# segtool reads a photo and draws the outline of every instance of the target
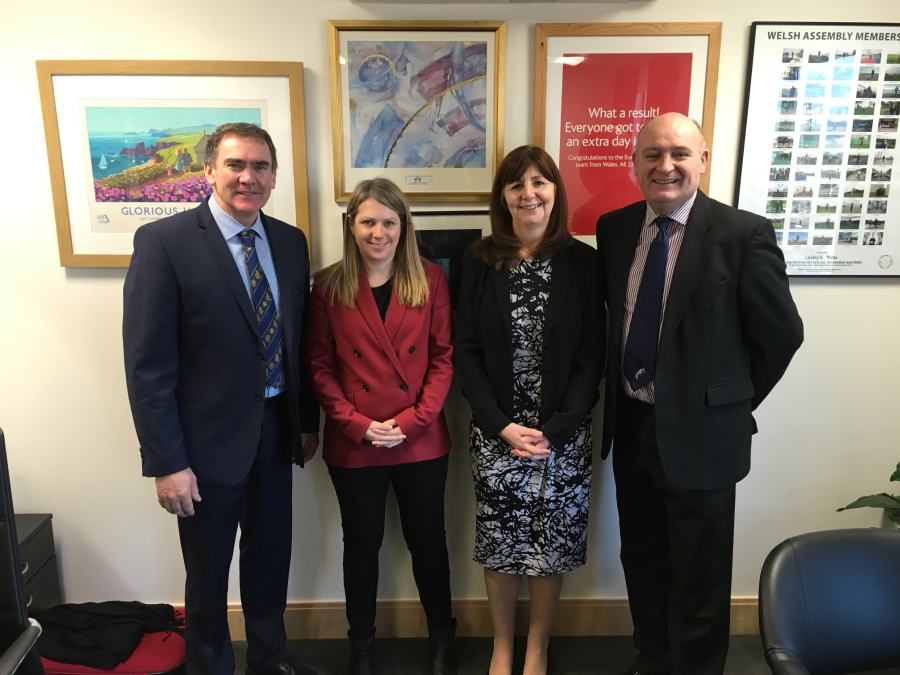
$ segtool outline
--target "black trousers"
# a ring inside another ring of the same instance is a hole
[[[446,455],[437,459],[406,464],[348,469],[329,465],[328,469],[339,501],[344,539],[343,571],[349,634],[352,639],[364,639],[374,634],[377,587],[379,570],[378,557],[384,534],[385,510],[388,486],[393,486],[398,506],[403,535],[411,556],[413,574],[429,627],[449,627],[452,620],[450,600],[449,563],[444,524],[444,498],[448,461]]]
[[[261,441],[251,471],[242,483],[231,485],[212,484],[199,480],[201,502],[195,503],[195,517],[178,519],[180,539],[187,576],[185,589],[187,666],[188,675],[231,675],[234,671],[234,658],[226,618],[228,578],[238,524],[241,528],[239,561],[241,600],[248,642],[247,663],[252,669],[265,669],[284,659],[286,634],[283,622],[291,551],[291,500],[292,468],[282,457],[282,439],[287,427],[284,395],[266,402]]]
[[[634,626],[634,642],[639,652],[634,667],[642,672],[670,672],[676,675],[722,675],[724,668],[729,638],[735,487],[712,490],[688,490],[675,488],[665,476],[659,455],[653,407],[620,394],[618,399],[613,455],[621,538],[621,554]]]

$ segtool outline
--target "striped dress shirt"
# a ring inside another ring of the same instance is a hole
[[[625,300],[622,342],[623,350],[622,358],[640,285],[649,248],[658,233],[658,227],[653,221],[660,215],[665,215],[673,221],[669,226],[669,247],[664,284],[662,306],[660,317],[660,330],[665,314],[666,304],[673,273],[685,232],[686,223],[696,197],[696,191],[689,200],[670,214],[656,214],[647,203],[645,215],[629,274]],[[651,404],[655,403],[655,383],[652,381],[637,391],[632,390],[627,379],[622,371],[622,382],[625,393],[632,398]],[[620,372],[623,365],[620,360]]]

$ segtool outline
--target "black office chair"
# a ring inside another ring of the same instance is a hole
[[[28,617],[26,600],[24,596],[22,574],[18,553],[18,547],[4,436],[0,429],[0,653],[0,675],[10,675],[16,671],[20,675],[43,675],[44,671],[38,656],[32,649],[41,633],[40,625]]]
[[[878,669],[900,667],[900,530],[871,528],[838,530],[809,533],[787,539],[772,550],[762,568],[759,593],[760,630],[766,658],[773,675],[836,675]]]

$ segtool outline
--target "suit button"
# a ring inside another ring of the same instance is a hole
[[[415,346],[411,346],[408,348],[408,352],[411,354],[415,352],[416,351],[416,347]]]
[[[264,399],[265,398],[261,395],[259,394],[255,394],[254,397],[256,401],[263,401]]]
[[[405,383],[401,383],[400,385],[400,389],[405,392],[406,391],[408,391],[408,387]]]
[[[363,384],[362,386],[362,390],[365,392],[369,392],[369,388],[367,384]]]
[[[264,353],[259,353],[258,356],[258,360],[260,361],[264,361],[265,358]]]
[[[355,348],[353,350],[354,357],[355,355],[358,359],[359,358],[361,357],[361,353],[359,349]]]

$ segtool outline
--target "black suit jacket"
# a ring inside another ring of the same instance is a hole
[[[601,347],[605,339],[605,328],[597,294],[598,284],[595,252],[587,245],[574,240],[571,245],[555,254],[552,260],[551,286],[543,337],[541,430],[554,446],[561,446],[591,410],[597,399],[604,355]],[[473,255],[471,247],[465,254],[455,324],[455,344],[454,361],[476,421],[485,433],[496,436],[512,420],[513,393],[511,309],[506,271],[489,267]]]
[[[713,489],[735,484],[749,472],[751,435],[756,431],[752,413],[782,376],[803,338],[802,323],[790,293],[783,257],[769,220],[715,201],[698,192],[686,228],[671,284],[661,331],[655,379],[655,409],[657,444],[665,473],[674,486],[685,489]],[[601,299],[608,311],[609,331],[602,453],[606,457],[614,439],[617,399],[624,394],[621,381],[622,331],[628,276],[647,204],[642,201],[602,216],[597,225]]]
[[[256,332],[252,304],[229,249],[206,203],[195,208],[140,227],[135,234],[133,256],[125,279],[123,329],[126,379],[133,417],[140,444],[144,476],[162,476],[190,467],[200,480],[233,485],[247,475],[256,454],[262,426],[265,385],[263,348]],[[272,253],[280,294],[280,316],[285,352],[285,392],[287,396],[290,425],[284,455],[302,464],[300,431],[318,431],[318,408],[303,381],[300,356],[301,326],[309,289],[309,261],[306,240],[301,230],[263,214],[262,219]]]

